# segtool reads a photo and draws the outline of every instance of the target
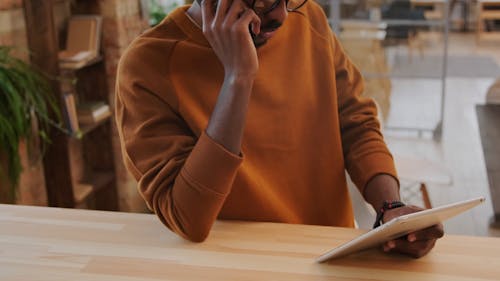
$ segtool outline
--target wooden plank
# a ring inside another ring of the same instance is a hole
[[[483,41],[496,40],[500,40],[500,31],[498,32],[481,32],[479,39]]]
[[[58,50],[56,32],[53,21],[53,1],[49,1],[23,0],[29,48],[31,53],[31,61],[51,77],[58,77],[59,73],[58,60],[57,56]],[[73,198],[74,198],[70,176],[70,167],[67,146],[68,139],[60,130],[52,129],[49,136],[52,143],[49,145],[44,157],[44,169],[49,206],[70,207],[74,206]],[[61,103],[59,86],[58,82],[54,79],[51,84],[55,95],[58,97],[59,108],[63,108]]]
[[[498,10],[483,10],[485,11],[481,12],[480,18],[483,19],[500,19],[500,11]]]

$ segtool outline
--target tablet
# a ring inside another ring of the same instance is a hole
[[[361,235],[352,240],[329,251],[316,258],[316,262],[320,263],[328,260],[345,256],[359,251],[377,246],[383,243],[405,235],[418,230],[426,228],[444,221],[484,202],[485,198],[481,197],[429,209],[397,217],[384,224]]]

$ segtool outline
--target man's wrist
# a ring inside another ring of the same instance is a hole
[[[386,211],[402,207],[407,206],[402,202],[397,200],[395,201],[385,201],[380,209],[381,210],[377,210],[377,214],[375,222],[373,228],[375,228],[383,224],[384,223],[383,219],[386,212]]]
[[[378,174],[369,180],[364,190],[364,197],[367,202],[370,203],[377,212],[382,208],[385,201],[400,201],[399,187],[398,182],[393,176],[386,174]]]

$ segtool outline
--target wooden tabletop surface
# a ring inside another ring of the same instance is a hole
[[[122,281],[145,280],[346,280],[500,280],[500,238],[456,236],[448,235],[439,241],[432,253],[421,259],[413,259],[397,255],[387,255],[375,249],[323,264],[314,264],[314,258],[325,251],[360,234],[362,230],[328,227],[268,223],[219,221],[215,225],[208,239],[202,243],[190,243],[169,232],[154,215],[7,205],[0,205],[0,281],[45,280],[55,281],[94,280],[118,280]]]

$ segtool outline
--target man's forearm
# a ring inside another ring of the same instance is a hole
[[[376,211],[380,210],[383,205],[384,201],[389,201],[400,200],[399,187],[398,182],[392,176],[384,174],[379,174],[372,178],[367,184],[364,190],[364,197],[367,202],[371,204]]]
[[[238,77],[230,76],[225,78],[215,107],[213,111],[206,130],[207,135],[230,151],[236,154],[240,154],[243,133],[245,125],[247,110],[253,84],[253,77]]]

